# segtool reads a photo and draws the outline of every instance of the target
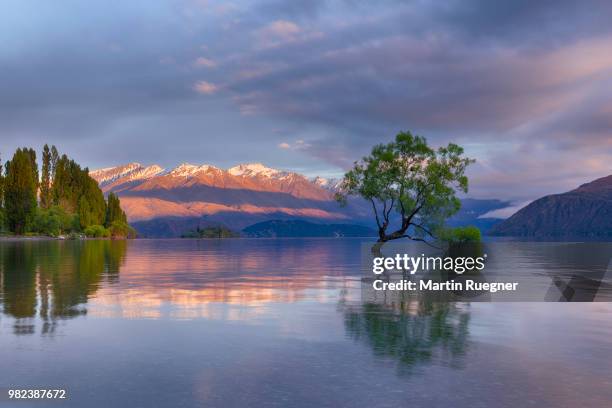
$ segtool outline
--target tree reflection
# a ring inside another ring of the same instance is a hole
[[[421,299],[402,299],[388,303],[366,303],[358,306],[346,307],[344,313],[345,328],[349,336],[355,340],[369,345],[377,357],[390,357],[398,361],[400,374],[409,374],[420,365],[438,364],[458,368],[462,366],[464,356],[467,350],[468,342],[470,313],[468,309],[469,305],[436,301],[432,302]]]
[[[3,314],[15,318],[14,330],[16,334],[31,334],[35,332],[35,317],[38,315],[42,323],[41,334],[52,334],[59,320],[86,314],[85,305],[90,297],[104,281],[110,282],[117,281],[120,267],[124,261],[127,248],[127,241],[92,240],[63,242],[55,241],[7,242],[0,246],[0,302],[3,307]]]

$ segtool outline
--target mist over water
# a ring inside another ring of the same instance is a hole
[[[496,303],[452,302],[436,297],[406,295],[373,300],[362,274],[360,253],[363,239],[230,239],[224,240],[46,241],[0,243],[0,387],[67,388],[69,400],[49,405],[82,407],[231,406],[501,406],[607,406],[612,399],[612,384],[609,373],[612,362],[612,307],[610,303]],[[563,280],[590,269],[573,262],[572,248],[546,247],[508,243],[505,250],[495,252],[497,270],[506,264],[517,273],[535,285],[550,286],[556,277]],[[584,256],[594,261],[605,260],[608,249],[604,244]],[[0,407],[12,404],[0,399]]]

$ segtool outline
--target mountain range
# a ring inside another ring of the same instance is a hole
[[[354,224],[369,228],[374,228],[370,205],[362,199],[352,198],[344,208],[333,199],[339,185],[338,180],[319,177],[308,178],[298,173],[274,169],[259,163],[240,164],[228,169],[222,169],[208,164],[196,165],[185,163],[171,169],[165,169],[158,165],[144,166],[136,162],[124,165],[91,171],[91,175],[99,184],[104,193],[115,192],[121,199],[121,204],[132,224],[143,237],[176,237],[187,231],[208,226],[221,224],[239,232],[251,225],[264,222],[301,220],[317,224],[329,224],[329,228],[308,227],[308,231],[322,231],[335,236],[340,231],[338,224]],[[497,218],[485,218],[489,212],[509,206],[508,201],[463,199],[461,211],[448,221],[450,226],[475,225],[492,235],[540,237],[612,237],[612,175],[588,183],[566,193],[549,195],[534,201],[504,221]],[[251,235],[258,236],[291,233],[302,224],[277,222],[259,225],[257,231],[253,230]]]
[[[297,173],[274,169],[259,163],[240,164],[228,169],[222,169],[208,164],[196,165],[185,163],[171,169],[165,169],[157,165],[144,166],[137,162],[91,171],[90,175],[97,181],[105,194],[113,192],[120,197],[122,206],[130,222],[142,237],[177,237],[188,231],[220,224],[239,232],[254,224],[271,221],[287,221],[300,220],[318,224],[330,224],[328,229],[309,227],[308,231],[335,235],[367,230],[339,228],[338,224],[352,224],[368,228],[374,228],[371,206],[360,198],[351,198],[343,208],[334,199],[334,194],[338,191],[339,180],[319,177],[309,178]],[[500,219],[480,217],[490,211],[505,207],[508,203],[497,200],[482,200],[466,199],[460,212],[448,222],[452,225],[478,225],[484,232]],[[291,234],[299,234],[294,230],[303,224],[277,223],[258,225],[264,232],[251,231],[251,235],[260,236],[273,234],[270,229],[276,229],[278,234],[288,233],[283,229],[292,228]]]
[[[606,238],[612,237],[612,175],[582,185],[575,189],[565,193],[549,195],[534,201],[517,212],[509,218],[493,227],[490,233],[494,235],[532,237],[536,238],[557,237],[583,237]]]
[[[141,234],[147,236],[177,236],[186,230],[193,229],[206,224],[222,224],[237,231],[255,223],[275,219],[303,219],[317,222],[352,223],[370,223],[370,208],[360,200],[350,200],[344,208],[333,199],[338,186],[338,180],[319,177],[309,178],[294,172],[283,171],[267,167],[260,163],[241,164],[225,170],[211,165],[196,165],[185,163],[168,170],[156,165],[144,166],[136,162],[124,165],[91,171],[90,175],[96,180],[104,193],[115,192],[121,199],[121,203],[130,221]]]

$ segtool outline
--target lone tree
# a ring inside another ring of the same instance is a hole
[[[459,210],[460,202],[456,195],[457,190],[467,192],[468,180],[464,170],[475,161],[463,156],[464,151],[462,147],[452,143],[435,150],[429,147],[424,137],[413,135],[409,132],[400,132],[392,143],[376,145],[370,155],[355,163],[353,168],[346,173],[341,184],[341,193],[337,194],[336,199],[345,204],[348,195],[359,195],[371,203],[378,228],[379,243],[406,237],[418,241],[426,241],[428,237],[435,238],[435,230],[442,226],[445,220]],[[389,227],[398,224],[395,229]]]

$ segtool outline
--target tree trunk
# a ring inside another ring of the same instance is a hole
[[[379,240],[372,246],[371,251],[372,255],[373,255],[376,257],[381,257],[382,255],[381,251],[383,244],[384,246],[384,241],[381,241]]]

